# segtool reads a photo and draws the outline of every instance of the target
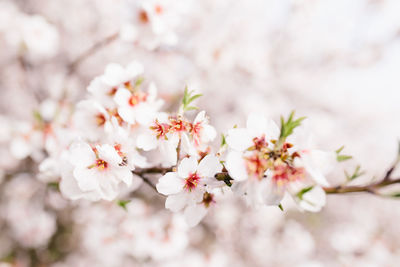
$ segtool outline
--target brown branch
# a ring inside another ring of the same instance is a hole
[[[149,186],[158,194],[162,196],[165,196],[158,192],[155,185],[146,177],[144,176],[147,174],[166,174],[164,173],[174,170],[171,168],[153,167],[149,168],[147,168],[137,169],[131,172],[134,174],[140,177],[143,181],[145,183]]]
[[[357,186],[341,185],[330,187],[323,187],[324,191],[328,194],[341,194],[362,192],[363,193],[368,193],[381,196],[378,192],[378,190],[386,186],[396,184],[400,184],[400,178],[391,179],[391,175],[395,167],[395,165],[389,169],[385,175],[380,181],[370,184]],[[153,168],[146,168],[133,171],[133,173],[139,176],[156,191],[156,187],[146,178],[142,175],[149,174],[164,174],[167,172],[173,171],[173,168],[167,168],[155,167]],[[216,180],[224,181],[229,187],[233,179],[228,172],[224,171],[219,173],[215,175]]]
[[[68,75],[70,75],[75,72],[79,65],[89,57],[95,53],[100,49],[106,46],[116,40],[118,39],[119,33],[117,32],[95,43],[88,49],[81,54],[74,60],[68,65]]]
[[[400,183],[400,178],[393,179],[387,178],[384,177],[385,178],[380,181],[372,184],[361,186],[347,186],[341,185],[333,187],[325,187],[323,188],[327,194],[335,194],[350,193],[361,192],[365,192],[378,195],[377,190],[378,190],[386,186],[387,186]]]

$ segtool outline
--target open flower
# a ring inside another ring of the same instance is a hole
[[[85,100],[78,103],[76,112],[74,113],[73,120],[74,124],[80,135],[86,138],[91,141],[97,141],[104,136],[104,133],[110,125],[110,117],[107,111],[98,103],[92,100]]]
[[[114,100],[118,106],[118,113],[121,118],[125,121],[131,124],[138,123],[144,125],[149,125],[157,114],[158,109],[162,106],[163,102],[161,99],[157,99],[157,89],[152,82],[149,87],[148,93],[137,90],[129,90],[126,88],[119,88],[115,95]]]
[[[133,61],[125,68],[118,64],[112,63],[106,66],[104,74],[101,75],[92,80],[87,89],[96,100],[109,109],[113,109],[116,105],[113,99],[116,93],[119,88],[125,88],[132,89],[135,85],[136,80],[143,72],[143,67],[139,62]]]
[[[261,146],[270,145],[273,143],[268,143],[269,140],[274,139],[278,139],[280,131],[279,128],[273,120],[268,119],[261,115],[253,113],[249,115],[248,120],[247,118],[246,128],[236,128],[229,130],[226,141],[230,148],[237,151],[244,151],[252,147],[258,148]]]
[[[84,198],[92,200],[104,199],[107,200],[112,200],[116,198],[119,192],[119,187],[122,182],[130,187],[132,180],[132,174],[128,167],[124,165],[122,159],[116,150],[112,146],[107,144],[103,145],[98,145],[93,148],[85,142],[79,142],[71,145],[68,156],[70,167],[66,166],[62,174],[62,178],[60,188],[64,195],[72,199]]]
[[[209,120],[207,116],[206,115],[205,111],[200,111],[197,115],[191,126],[190,134],[191,134],[193,141],[194,145],[197,147],[201,146],[202,144],[206,144],[214,140],[216,136],[216,131],[214,127],[210,125],[209,124]]]
[[[231,149],[227,156],[225,165],[229,172],[230,176],[234,179],[232,189],[240,195],[244,196],[249,204],[253,206],[266,205],[279,205],[285,194],[289,193],[302,208],[311,211],[318,211],[325,203],[325,194],[319,185],[327,185],[325,175],[329,169],[327,165],[332,166],[332,154],[316,150],[296,150],[294,145],[279,137],[280,135],[278,127],[274,123],[256,115],[250,115],[247,124],[247,128],[232,129],[228,134],[227,139],[227,143]]]
[[[177,172],[170,172],[161,177],[157,185],[157,189],[160,193],[168,196],[165,204],[166,208],[174,212],[178,212],[186,207],[190,210],[184,212],[186,213],[190,213],[194,206],[202,203],[206,192],[206,186],[209,180],[213,180],[216,173],[221,172],[222,166],[217,157],[213,155],[207,155],[199,162],[193,157],[186,158],[182,160],[178,167]],[[197,219],[190,223],[192,225]]]

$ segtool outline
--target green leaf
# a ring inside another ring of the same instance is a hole
[[[59,183],[57,182],[51,182],[47,184],[48,186],[49,187],[56,190],[59,190]]]
[[[344,148],[344,146],[342,146],[334,152],[336,152],[336,154],[340,154],[340,153]]]
[[[337,155],[337,160],[338,162],[342,162],[347,160],[352,159],[352,156],[346,155]]]
[[[284,210],[281,203],[278,205],[278,207],[281,211],[285,211]]]
[[[366,173],[364,171],[360,171],[361,167],[360,165],[357,165],[352,175],[348,174],[345,170],[345,175],[348,181],[351,181],[361,176]]]
[[[344,148],[344,146],[341,147],[337,150],[335,151],[337,156],[336,158],[338,162],[342,162],[347,160],[352,159],[352,156],[348,155],[342,155],[340,154],[341,152]]]
[[[222,147],[226,145],[227,144],[226,141],[226,136],[223,134],[221,134],[221,143],[220,147]]]
[[[135,85],[135,88],[139,86],[144,82],[144,78],[142,77],[138,77],[135,82],[134,87]]]
[[[308,187],[304,188],[295,195],[301,200],[303,199],[303,195],[312,190],[313,188],[313,186]]]
[[[289,117],[285,122],[285,119],[281,116],[280,120],[281,126],[280,138],[279,138],[281,145],[285,140],[286,138],[292,134],[295,128],[301,125],[301,122],[307,117],[301,117],[297,119],[294,120],[295,111],[292,111],[289,116]]]
[[[389,196],[393,197],[398,198],[400,197],[400,192],[396,193],[394,193]]]
[[[233,180],[230,176],[223,173],[217,173],[215,176],[216,179],[220,181],[224,181],[226,185],[230,187],[231,185],[232,187],[232,185],[231,181]]]
[[[39,111],[35,110],[34,112],[33,110],[33,116],[36,121],[40,123],[43,122],[43,118]]]
[[[181,108],[180,108],[182,112],[191,111],[189,110],[194,110],[199,109],[196,107],[191,105],[193,101],[202,96],[202,94],[194,94],[194,91],[189,91],[187,86],[186,85],[184,92]]]
[[[125,206],[132,200],[118,200],[117,204],[125,210],[127,211],[127,207]]]

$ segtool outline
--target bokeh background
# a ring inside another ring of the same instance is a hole
[[[199,1],[147,0],[0,0],[0,169],[1,174],[0,250],[1,266],[288,266],[400,266],[400,200],[362,194],[329,196],[327,206],[318,214],[300,212],[288,202],[284,213],[274,207],[252,211],[239,200],[227,199],[210,214],[200,226],[190,230],[181,225],[181,219],[162,209],[163,201],[144,185],[136,200],[129,204],[130,216],[118,206],[106,203],[72,205],[38,178],[38,171],[31,159],[19,160],[8,149],[15,134],[15,121],[32,121],[33,111],[52,101],[74,104],[86,95],[86,88],[92,79],[103,72],[106,65],[113,62],[125,65],[134,60],[140,61],[145,67],[145,78],[156,82],[161,96],[172,104],[179,100],[185,85],[204,94],[197,105],[207,111],[218,132],[225,132],[236,124],[243,125],[249,112],[258,112],[277,119],[295,109],[298,115],[307,116],[306,124],[312,131],[315,144],[325,150],[335,150],[345,144],[345,153],[353,156],[353,160],[339,165],[328,178],[332,184],[341,184],[345,178],[343,170],[351,171],[359,164],[366,174],[353,183],[361,184],[383,176],[395,158],[400,132],[400,2],[396,0],[295,0],[205,0]],[[165,245],[146,239],[133,241],[131,247],[119,242],[117,237],[121,229],[125,227],[148,231],[162,231],[172,221],[176,229],[164,236]],[[155,17],[143,17],[142,11],[148,7],[155,8]]]

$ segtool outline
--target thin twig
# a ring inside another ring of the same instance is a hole
[[[378,190],[386,186],[396,184],[400,184],[400,178],[391,179],[391,173],[393,172],[395,165],[390,168],[384,177],[379,181],[374,183],[361,186],[355,186],[341,185],[330,187],[323,187],[324,191],[328,194],[337,194],[354,193],[361,192],[368,193],[381,196],[378,192]],[[133,173],[143,178],[144,182],[148,183],[153,189],[157,191],[155,186],[146,178],[142,175],[149,174],[163,174],[174,170],[171,168],[166,168],[157,167],[153,168],[146,168],[138,170],[133,171]],[[233,179],[228,172],[224,171],[216,174],[215,177],[218,180],[223,181],[229,186]]]
[[[68,75],[70,75],[75,72],[79,65],[89,57],[95,53],[100,49],[118,39],[119,33],[117,32],[95,43],[88,49],[81,54],[74,60],[68,65]]]

